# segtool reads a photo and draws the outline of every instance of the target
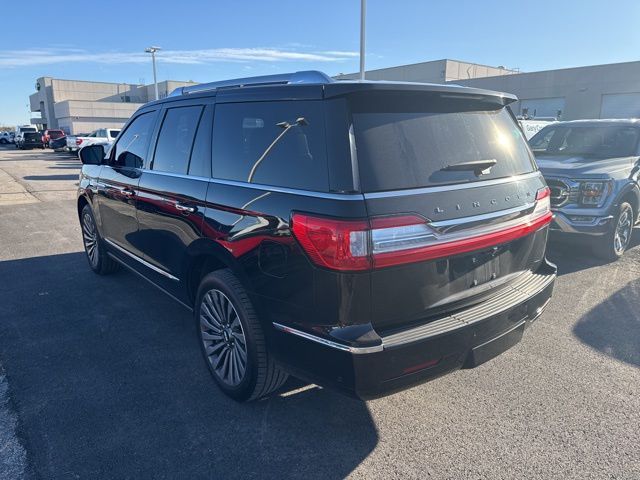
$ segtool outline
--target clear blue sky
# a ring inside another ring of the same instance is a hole
[[[21,8],[15,2],[11,4],[12,15],[2,19],[0,31],[0,126],[28,122],[28,96],[35,91],[35,80],[41,76],[86,80],[152,83],[151,61],[142,52],[146,46],[161,45],[158,73],[159,79],[207,81],[225,78],[317,68],[331,74],[356,71],[358,67],[359,31],[359,0],[200,1],[165,2],[140,0],[96,2],[61,0],[31,1],[24,10],[27,20],[19,22]],[[377,68],[445,58],[512,67],[527,71],[606,63],[640,60],[640,0],[527,0],[438,1],[432,0],[369,0],[367,20],[367,68]]]

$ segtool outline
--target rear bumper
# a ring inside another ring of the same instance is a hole
[[[362,399],[370,399],[389,394],[432,379],[460,368],[473,368],[500,354],[519,342],[526,327],[540,315],[551,298],[556,272],[555,266],[545,261],[536,273],[527,273],[489,300],[460,312],[440,318],[414,328],[381,334],[380,343],[357,346],[344,344],[287,326],[276,324],[273,338],[276,357],[289,372],[308,381],[339,390]]]

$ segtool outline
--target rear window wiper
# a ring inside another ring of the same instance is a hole
[[[476,176],[490,173],[490,169],[498,163],[496,159],[487,159],[485,160],[480,160],[457,163],[458,164],[449,165],[441,169],[441,171],[473,171]]]

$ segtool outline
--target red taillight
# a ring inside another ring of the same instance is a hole
[[[365,270],[371,268],[371,260],[368,253],[367,236],[368,222],[363,220],[347,221],[324,218],[295,213],[292,217],[292,230],[300,244],[314,263],[318,265],[337,270],[348,270],[352,271]]]
[[[77,138],[76,141],[76,145],[81,145],[83,141],[83,139],[79,138]]]
[[[441,258],[475,251],[510,242],[533,233],[548,224],[552,218],[550,207],[550,189],[546,187],[537,192],[535,205],[528,215],[497,226],[490,225],[453,233],[442,233],[422,217],[415,215],[406,215],[372,218],[370,222],[365,220],[344,221],[294,213],[292,217],[292,230],[299,243],[313,262],[319,266],[342,271],[361,271]]]
[[[536,196],[536,200],[541,200],[545,198],[549,197],[551,192],[549,187],[548,186],[538,190]]]

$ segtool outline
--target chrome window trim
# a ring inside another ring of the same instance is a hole
[[[332,348],[348,352],[354,354],[365,354],[383,351],[384,347],[382,344],[369,347],[353,347],[335,342],[330,340],[295,329],[275,322],[273,322],[273,326],[280,331],[298,336]]]
[[[325,192],[321,192],[284,187],[272,186],[267,185],[240,181],[226,180],[181,174],[151,170],[152,169],[141,169],[141,173],[151,173],[159,175],[203,181],[221,185],[236,186],[272,192],[300,195],[304,196],[337,200],[345,200],[349,201],[358,200],[360,201],[364,199],[362,194],[349,193],[341,194]]]
[[[543,177],[539,171],[534,171],[526,174],[496,179],[473,182],[425,187],[411,189],[386,191],[365,193],[363,195],[365,199],[371,199],[395,197],[452,191],[457,190],[462,190],[476,188],[487,186],[521,181],[536,177]]]
[[[140,169],[142,173],[150,173],[152,174],[166,176],[180,178],[190,179],[207,182],[211,181],[212,179],[205,177],[188,175],[186,174],[179,174],[171,172],[166,172],[150,169],[144,168],[146,169]]]
[[[209,180],[213,183],[232,186],[238,186],[242,187],[275,192],[299,195],[304,196],[328,199],[354,201],[352,200],[362,201],[364,198],[362,194],[342,194],[319,192],[315,191],[274,186],[244,182],[240,181],[224,180],[213,178]]]
[[[179,281],[178,278],[163,270],[153,265],[141,258],[125,249],[113,242],[108,239],[104,239],[108,244],[124,254],[135,260],[154,271],[174,281]]]
[[[451,191],[456,190],[461,190],[521,181],[536,177],[542,177],[541,173],[537,171],[522,175],[469,183],[446,185],[403,190],[399,190],[365,193],[332,193],[276,186],[240,181],[211,178],[151,170],[151,169],[140,169],[142,173],[151,173],[159,175],[203,181],[221,185],[236,186],[258,190],[335,200],[358,201],[370,199],[394,197]]]

